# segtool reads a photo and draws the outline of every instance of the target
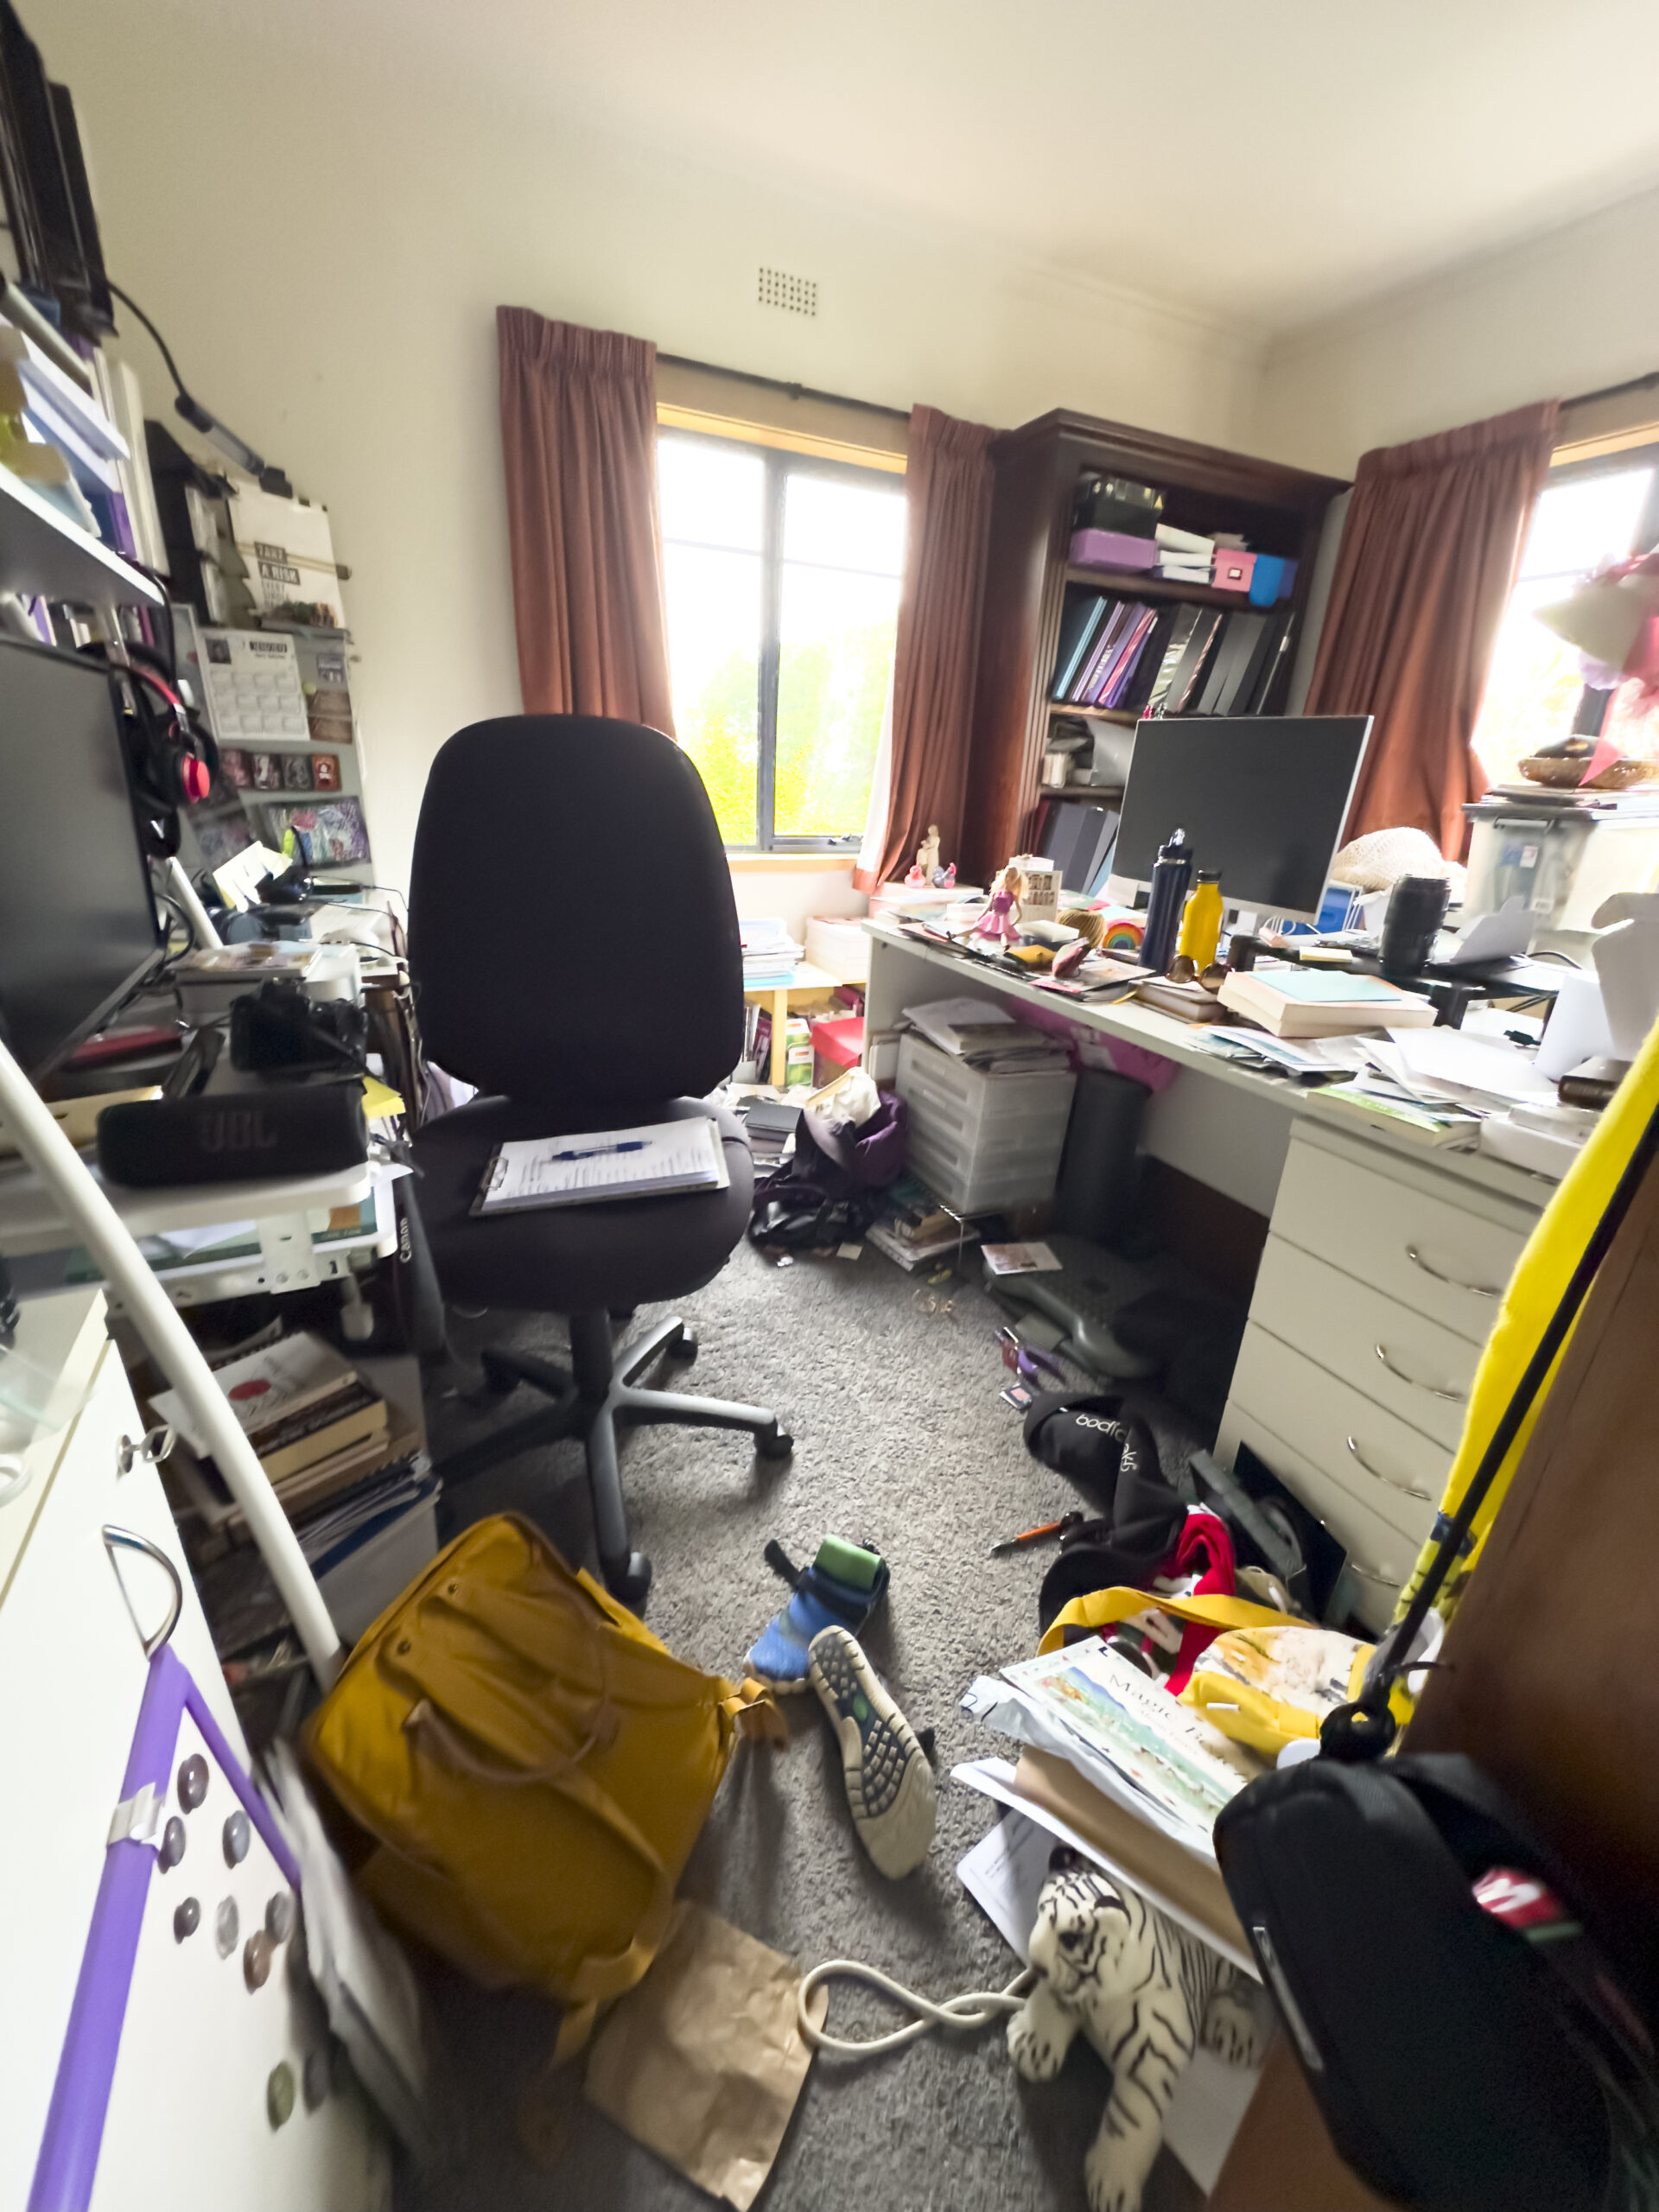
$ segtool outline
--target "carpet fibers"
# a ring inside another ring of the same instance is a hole
[[[868,1541],[891,1561],[891,1596],[864,1638],[871,1657],[915,1727],[936,1729],[940,1793],[938,1840],[921,1869],[896,1884],[878,1874],[855,1840],[833,1740],[814,1697],[788,1700],[793,1739],[786,1752],[741,1744],[684,1878],[683,1891],[804,1967],[832,1956],[858,1957],[933,1996],[1006,1984],[1019,1963],[956,1878],[955,1864],[991,1822],[988,1802],[947,1779],[952,1764],[1008,1748],[958,1708],[970,1680],[1035,1649],[1037,1591],[1047,1553],[989,1560],[990,1541],[1073,1508],[1077,1495],[1025,1452],[993,1334],[999,1315],[978,1289],[957,1286],[950,1317],[919,1311],[916,1283],[867,1246],[861,1259],[772,1266],[746,1247],[712,1285],[678,1305],[702,1347],[682,1387],[774,1407],[797,1440],[793,1459],[777,1467],[752,1459],[744,1438],[664,1427],[632,1432],[622,1452],[633,1541],[657,1568],[646,1618],[676,1652],[709,1670],[739,1674],[746,1649],[787,1593],[761,1558],[768,1536],[804,1562],[826,1531]],[[1014,2077],[999,2028],[972,2036],[934,2037],[882,2058],[816,2060],[760,2204],[769,2212],[1082,2212],[1082,2163],[1108,2090],[1106,2071],[1079,2041],[1058,2082],[1033,2088]],[[539,2169],[518,2148],[512,2120],[518,2095],[550,2048],[556,2014],[534,1999],[486,1995],[435,1969],[428,1974],[455,2104],[454,2156],[402,2189],[404,2212],[579,2207],[585,2212],[694,2212],[711,2201],[571,2094],[557,2161]],[[593,1559],[580,1448],[567,1443],[519,1459],[474,1481],[452,1501],[458,1522],[508,1507],[534,1516],[570,1556]],[[523,1395],[486,1414],[435,1393],[429,1413],[437,1453],[531,1409]],[[557,1352],[557,1324],[489,1315],[454,1327],[462,1357],[490,1340]],[[855,2036],[898,2024],[879,1999],[842,1984],[831,1993],[831,2028]],[[1199,2195],[1166,2152],[1147,2185],[1147,2212],[1186,2212]]]

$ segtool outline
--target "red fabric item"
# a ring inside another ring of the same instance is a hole
[[[632,721],[675,735],[670,688],[665,606],[657,501],[654,346],[648,341],[547,320],[526,308],[497,308],[501,418],[515,616],[523,706],[527,713],[579,714]]]
[[[918,405],[910,416],[906,479],[906,539],[893,668],[887,817],[876,867],[855,870],[855,884],[864,892],[902,874],[931,825],[938,824],[944,852],[957,855],[962,833],[994,476],[989,448],[995,431]]]
[[[1220,1516],[1203,1509],[1190,1512],[1173,1550],[1157,1569],[1156,1580],[1178,1580],[1197,1573],[1200,1576],[1191,1595],[1232,1597],[1236,1588],[1236,1559],[1230,1533]],[[1223,1630],[1198,1623],[1185,1623],[1175,1665],[1166,1678],[1166,1688],[1177,1697],[1185,1689],[1197,1660]]]
[[[1460,855],[1465,835],[1462,803],[1482,797],[1487,782],[1469,747],[1497,631],[1505,611],[1529,523],[1555,444],[1560,406],[1553,400],[1392,448],[1377,448],[1361,456],[1305,711],[1306,715],[1370,714],[1376,720],[1344,835],[1345,842],[1376,829],[1402,825],[1425,830],[1449,858]]]

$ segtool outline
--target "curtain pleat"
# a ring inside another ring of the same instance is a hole
[[[1559,407],[1553,400],[1392,448],[1374,449],[1360,460],[1305,712],[1313,715],[1370,713],[1375,723],[1345,830],[1348,840],[1379,828],[1406,826],[1427,830],[1450,859],[1459,856],[1465,838],[1462,804],[1483,796],[1487,782],[1470,747],[1495,643],[1515,580],[1529,523],[1556,442]]]
[[[636,722],[673,734],[656,472],[655,347],[649,341],[546,320],[529,309],[497,308],[501,414],[517,639],[524,709],[528,712],[594,715]]]

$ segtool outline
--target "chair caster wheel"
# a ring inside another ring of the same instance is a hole
[[[500,1397],[509,1395],[518,1387],[521,1376],[491,1351],[486,1351],[480,1357],[486,1392],[490,1396]]]
[[[756,1452],[761,1459],[772,1461],[782,1461],[792,1454],[794,1441],[792,1436],[775,1427],[772,1431],[756,1437]]]
[[[610,1594],[632,1611],[640,1611],[652,1580],[652,1561],[643,1554],[634,1552],[628,1554],[625,1566],[614,1572],[608,1567],[604,1570],[604,1580]]]
[[[698,1355],[699,1346],[697,1339],[686,1333],[669,1346],[667,1356],[671,1361],[688,1365],[695,1362]]]

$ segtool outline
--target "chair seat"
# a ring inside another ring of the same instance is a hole
[[[414,1140],[415,1193],[444,1295],[453,1302],[500,1309],[567,1314],[601,1309],[618,1311],[688,1294],[715,1278],[744,1234],[752,1205],[753,1173],[747,1139],[734,1117],[697,1099],[680,1098],[629,1113],[626,1123],[590,1119],[579,1125],[581,1132],[706,1116],[718,1125],[731,1182],[728,1189],[523,1211],[486,1222],[470,1214],[488,1160],[502,1141],[578,1133],[550,1123],[547,1109],[504,1098],[474,1100],[426,1125]]]

